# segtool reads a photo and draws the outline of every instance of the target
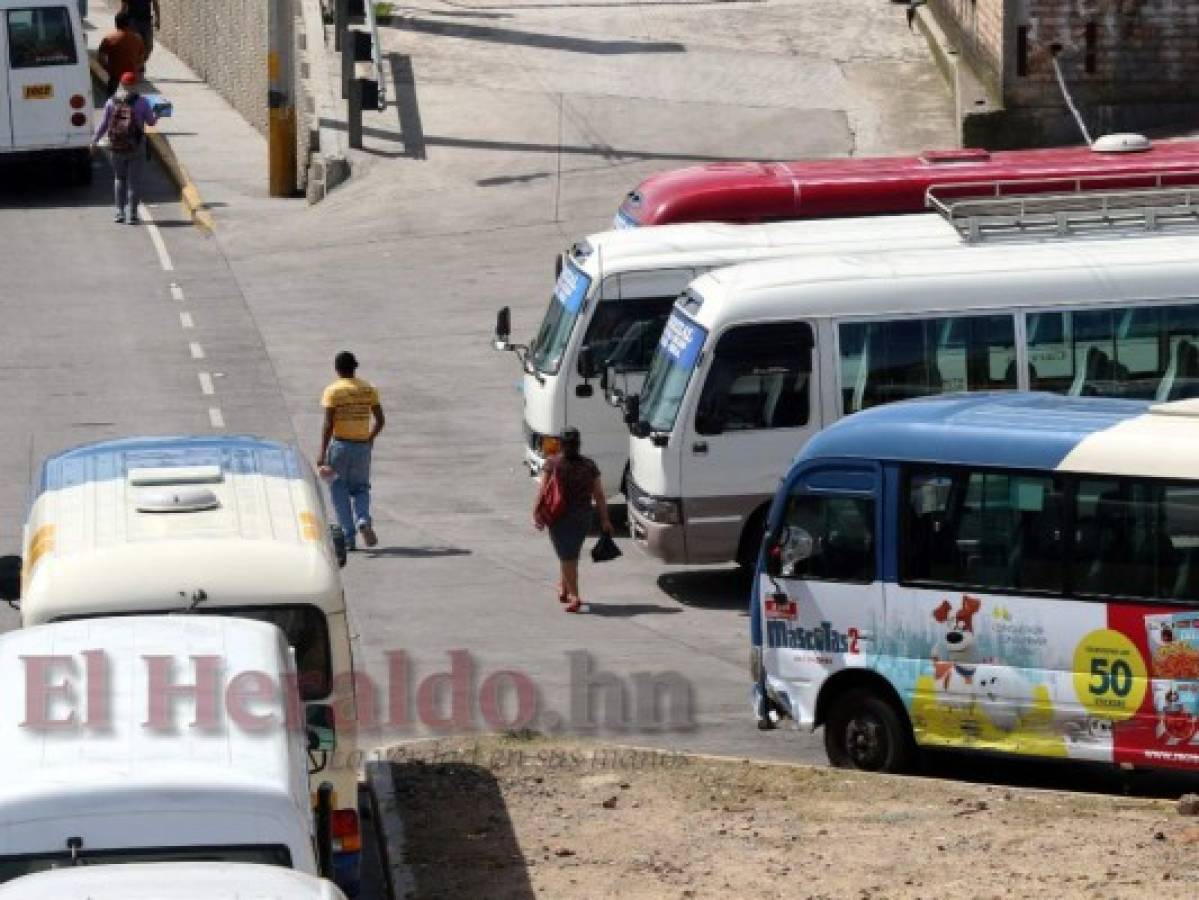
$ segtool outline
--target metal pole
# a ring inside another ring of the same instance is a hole
[[[351,83],[349,95],[348,114],[348,142],[350,147],[356,149],[362,149],[362,100],[361,79],[354,79]]]
[[[297,162],[294,69],[294,13],[291,0],[268,0],[268,93],[269,195],[277,197],[286,197],[295,195]]]
[[[335,51],[342,51],[344,40],[344,33],[348,27],[348,0],[335,0],[334,41],[334,47]]]
[[[349,99],[351,84],[355,74],[354,42],[353,38],[357,32],[346,26],[341,49],[342,77],[342,99]]]

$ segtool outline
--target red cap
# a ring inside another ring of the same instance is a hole
[[[133,72],[125,72],[120,79],[120,84],[127,86],[135,86],[138,82],[138,76]]]

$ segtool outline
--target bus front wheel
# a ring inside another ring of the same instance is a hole
[[[889,700],[866,688],[855,688],[841,696],[829,712],[825,727],[825,747],[830,763],[836,767],[878,772],[901,772],[910,768],[916,754],[911,733],[905,719]]]

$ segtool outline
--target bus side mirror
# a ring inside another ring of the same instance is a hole
[[[815,542],[811,534],[803,528],[788,526],[783,528],[767,550],[765,562],[765,568],[768,575],[783,577],[795,577],[801,564],[812,557],[815,547]]]
[[[493,343],[494,348],[498,350],[510,350],[511,321],[511,316],[510,307],[506,306],[498,311],[497,315],[494,340]]]
[[[23,562],[21,556],[11,555],[0,557],[0,599],[12,603],[18,601],[21,595],[22,568]]]
[[[348,550],[346,536],[340,525],[334,524],[329,526],[329,532],[339,567],[344,568],[347,562]]]
[[[638,394],[630,394],[625,397],[623,401],[624,423],[632,428],[640,422],[640,399]]]
[[[334,714],[332,707],[326,704],[307,704],[306,709],[306,728],[308,743],[308,751],[313,752],[332,752],[336,746],[336,730]]]

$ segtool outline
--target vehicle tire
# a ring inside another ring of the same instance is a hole
[[[896,773],[908,770],[914,761],[916,752],[913,737],[905,718],[892,702],[869,688],[857,688],[848,691],[835,700],[824,725],[825,749],[832,766],[868,771]]]
[[[747,521],[741,536],[736,557],[737,565],[746,573],[752,574],[757,564],[762,542],[765,535],[767,508],[763,507],[754,512]]]
[[[89,150],[77,150],[72,152],[70,162],[71,179],[73,183],[82,186],[91,185],[93,178],[92,158]]]

